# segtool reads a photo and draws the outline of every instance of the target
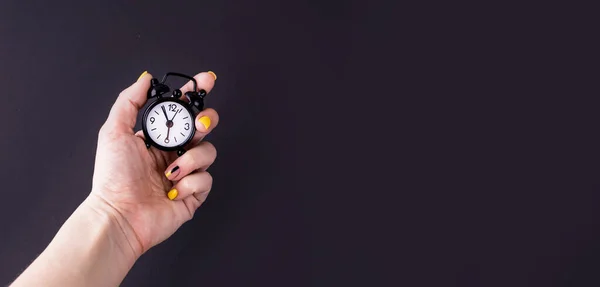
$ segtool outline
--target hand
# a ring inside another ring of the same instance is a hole
[[[216,158],[216,151],[213,145],[200,140],[218,125],[219,117],[214,109],[205,109],[196,118],[196,133],[185,154],[178,158],[175,152],[164,152],[152,147],[147,150],[141,130],[134,134],[133,128],[139,111],[145,104],[147,91],[150,86],[151,74],[143,74],[138,81],[121,93],[112,108],[107,120],[100,130],[96,158],[91,199],[104,205],[114,218],[118,221],[134,252],[138,256],[170,236],[185,222],[191,219],[195,211],[205,200],[212,186],[212,177],[206,170]],[[210,92],[214,85],[215,79],[211,73],[200,73],[195,76],[199,88]],[[191,82],[180,88],[183,94],[193,88]]]

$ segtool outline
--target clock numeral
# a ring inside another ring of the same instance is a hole
[[[174,138],[176,143],[177,142],[178,142],[175,136]]]
[[[158,128],[155,128],[151,129],[151,131],[153,131],[157,129]]]
[[[187,119],[189,117],[187,116],[182,119]]]
[[[162,134],[159,134],[157,138],[158,140],[160,138]]]
[[[173,104],[169,104],[168,107],[169,107],[169,111],[175,112],[176,110],[177,105]]]
[[[180,132],[181,135],[185,137],[185,134],[184,134]]]
[[[155,110],[154,112],[158,115],[161,115]]]
[[[189,130],[190,128],[190,127],[189,123],[185,123],[185,127],[184,128],[185,130]]]
[[[155,121],[155,118],[153,117],[152,118],[151,116],[150,121],[152,125]]]

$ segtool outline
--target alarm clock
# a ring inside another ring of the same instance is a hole
[[[155,99],[144,111],[142,122],[142,129],[145,137],[146,147],[149,148],[152,146],[164,151],[177,151],[177,155],[181,156],[185,151],[184,147],[191,141],[195,133],[195,117],[204,107],[204,98],[206,95],[206,90],[198,90],[196,80],[192,77],[178,73],[170,72],[165,74],[161,81],[155,78],[151,78],[151,87],[149,88],[147,96],[149,100]],[[171,91],[170,87],[166,85],[166,81],[169,76],[174,76],[184,78],[193,82],[193,90],[185,93],[188,102],[181,100],[182,94],[181,90],[177,89]]]

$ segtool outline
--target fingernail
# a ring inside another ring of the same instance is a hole
[[[175,166],[174,168],[169,171],[165,174],[167,178],[168,178],[179,170],[179,166]]]
[[[215,82],[217,79],[217,75],[212,71],[208,71],[207,73],[211,74],[214,78]]]
[[[169,191],[167,195],[170,200],[174,200],[177,197],[178,193],[177,189],[173,188],[173,189]]]
[[[139,77],[137,81],[138,81],[145,76],[148,72],[146,71],[144,71]]]
[[[211,121],[209,117],[208,116],[204,116],[200,118],[199,117],[199,122],[204,126],[207,131],[211,124]]]

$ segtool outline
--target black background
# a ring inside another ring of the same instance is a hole
[[[146,1],[64,2],[0,1],[0,83],[2,87],[0,151],[0,178],[3,184],[0,211],[0,282],[9,283],[43,250],[64,221],[90,191],[97,133],[118,93],[146,70],[158,76],[170,70],[191,74],[212,69],[219,77],[206,103],[220,112],[220,125],[208,138],[218,148],[218,159],[210,171],[215,180],[211,195],[193,219],[168,240],[146,253],[136,264],[122,285],[134,286],[597,286],[600,282],[600,228],[598,172],[597,101],[578,96],[598,95],[582,89],[584,83],[597,81],[574,64],[590,60],[581,56],[592,38],[582,28],[593,27],[584,17],[568,20],[569,10],[558,6],[508,8],[454,3],[397,4],[368,1],[186,1]]]
[[[176,3],[165,1],[60,2],[34,1],[3,1],[0,5],[0,61],[3,92],[2,119],[5,123],[1,137],[3,190],[0,225],[2,236],[0,279],[5,285],[18,275],[44,248],[64,221],[90,191],[97,134],[119,92],[134,82],[145,69],[159,77],[170,70],[190,74],[212,70],[218,75],[218,81],[206,104],[218,110],[222,119],[218,129],[208,138],[218,147],[219,159],[210,170],[215,180],[213,194],[193,220],[182,227],[176,235],[144,255],[124,281],[123,286],[217,286],[267,284],[298,286],[308,284],[311,270],[306,216],[294,173],[296,152],[296,108],[306,104],[301,98],[309,93],[292,84],[302,77],[308,86],[317,73],[308,74],[306,67],[318,62],[318,52],[310,36],[314,31],[319,38],[318,23],[306,26],[301,22],[308,8],[272,2],[222,1],[191,1]],[[318,119],[306,120],[312,124]]]

